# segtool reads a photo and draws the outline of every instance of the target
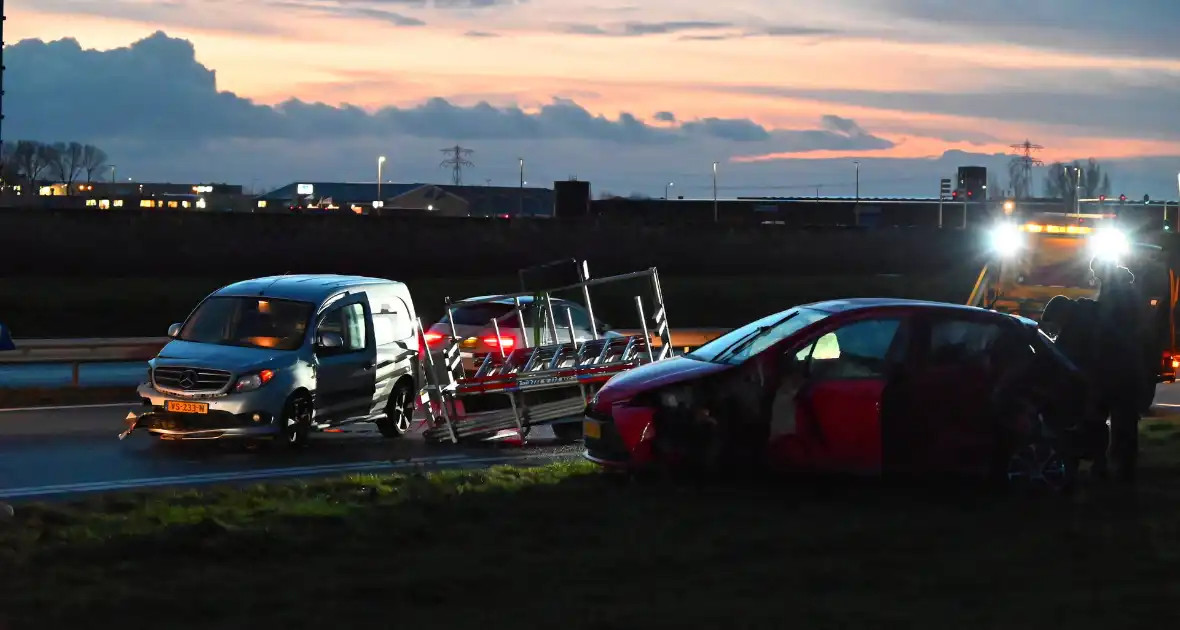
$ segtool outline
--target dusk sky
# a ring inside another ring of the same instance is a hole
[[[575,174],[600,192],[662,194],[667,183],[685,197],[711,197],[711,163],[718,160],[722,196],[758,195],[852,195],[856,160],[861,162],[861,195],[936,196],[939,177],[950,177],[957,165],[985,164],[1006,187],[1009,145],[1031,139],[1045,161],[1095,158],[1106,164],[1117,194],[1175,199],[1180,156],[1180,3],[1157,0],[822,0],[732,0],[721,4],[694,0],[207,0],[7,0],[3,138],[92,141],[108,151],[119,177],[147,181],[226,181],[264,189],[296,181],[374,181],[378,154],[387,156],[385,180],[446,182],[439,149],[456,143],[475,150],[465,183],[517,185],[518,156],[526,159],[526,180],[540,186]]]

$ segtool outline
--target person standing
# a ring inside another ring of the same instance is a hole
[[[1110,414],[1110,442],[1109,455],[1116,479],[1125,482],[1134,482],[1138,457],[1138,426],[1140,419],[1140,391],[1143,381],[1147,379],[1144,336],[1146,335],[1145,308],[1134,284],[1135,278],[1130,270],[1112,261],[1094,260],[1091,264],[1091,269],[1099,287],[1097,303],[1100,401],[1101,415]]]

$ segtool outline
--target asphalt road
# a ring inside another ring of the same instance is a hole
[[[401,440],[383,440],[372,425],[358,425],[340,434],[316,434],[308,448],[294,454],[263,446],[252,448],[239,442],[166,443],[144,432],[136,432],[121,442],[116,436],[124,429],[123,418],[138,405],[109,405],[25,411],[0,411],[0,500],[51,499],[86,493],[150,487],[249,482],[266,479],[311,477],[352,472],[378,472],[402,470],[483,467],[499,464],[534,464],[579,456],[581,445],[557,445],[547,429],[535,431],[527,446],[485,443],[468,446],[428,445],[416,434]]]

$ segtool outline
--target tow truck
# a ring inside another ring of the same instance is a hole
[[[1008,201],[1004,215],[990,231],[991,257],[980,272],[968,301],[969,305],[1020,315],[1038,321],[1048,301],[1059,294],[1072,298],[1096,298],[1099,290],[1090,270],[1091,260],[1106,258],[1130,269],[1149,310],[1158,362],[1153,381],[1144,385],[1142,404],[1144,411],[1151,407],[1157,383],[1175,383],[1180,360],[1176,342],[1176,307],[1180,292],[1180,280],[1174,255],[1162,246],[1135,240],[1120,228],[1117,213],[1097,212],[1022,212]]]
[[[651,268],[631,273],[592,279],[586,262],[569,261],[576,266],[576,280],[552,287],[463,301],[464,306],[512,300],[523,331],[523,297],[542,305],[536,339],[523,339],[520,346],[507,350],[500,344],[477,361],[473,373],[464,369],[461,353],[461,336],[455,332],[442,349],[424,352],[425,383],[421,396],[425,414],[423,435],[428,442],[484,441],[515,437],[524,443],[533,427],[550,424],[558,440],[566,443],[582,437],[584,408],[597,390],[615,374],[673,356],[672,340],[657,269]],[[555,312],[553,293],[581,290],[586,309],[593,319],[590,287],[627,281],[644,281],[648,285],[650,310],[646,309],[642,295],[633,296],[640,327],[638,334],[591,331],[592,338],[580,340],[557,329],[574,330],[571,312]],[[424,328],[419,321],[420,347],[428,348]],[[500,336],[497,318],[489,321],[496,337]]]

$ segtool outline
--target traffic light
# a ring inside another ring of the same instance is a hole
[[[1104,195],[1100,195],[1099,199],[1100,203],[1104,203],[1106,200],[1106,196]]]
[[[956,190],[952,192],[952,200],[957,200],[959,196],[959,192],[960,191]]]
[[[1144,194],[1143,198],[1143,202],[1144,204],[1148,204],[1150,202],[1150,198],[1148,194]]]
[[[1127,198],[1125,194],[1121,194],[1119,198],[1120,203],[1122,203],[1126,202]]]

